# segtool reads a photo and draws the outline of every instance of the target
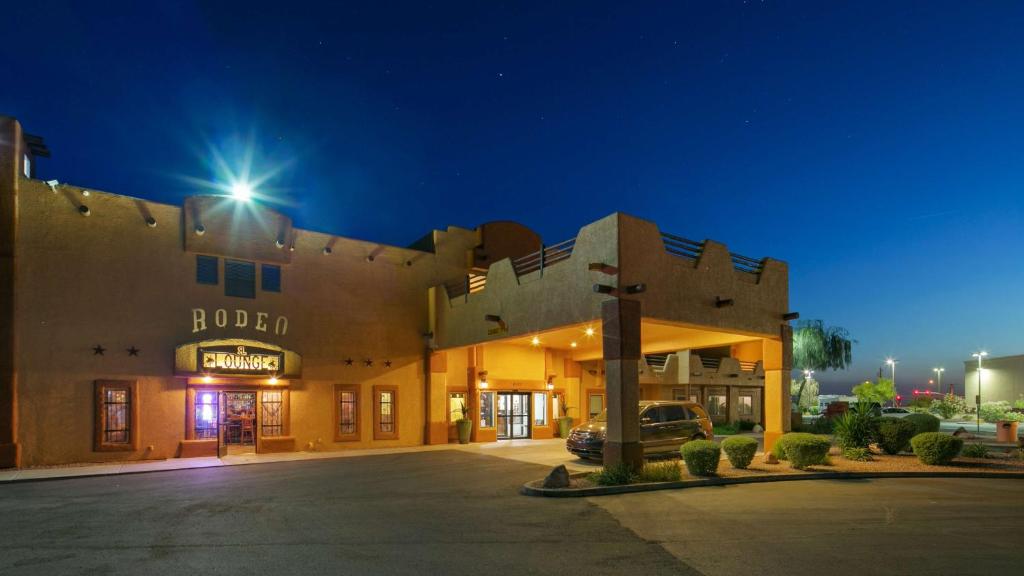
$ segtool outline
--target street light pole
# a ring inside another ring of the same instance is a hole
[[[980,351],[971,355],[978,360],[977,372],[978,374],[978,387],[976,397],[976,430],[980,435],[980,412],[981,398],[982,376],[982,358],[988,355],[986,351]]]
[[[895,369],[896,361],[892,358],[887,358],[886,362],[891,368],[891,375],[893,384],[894,392],[898,396],[898,390],[896,386],[895,373]]]
[[[941,382],[941,378],[944,371],[944,367],[938,367],[933,369],[937,376],[937,381],[936,390],[937,394],[941,395],[941,389],[942,391]]]

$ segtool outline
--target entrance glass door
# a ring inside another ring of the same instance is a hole
[[[256,416],[256,392],[223,392],[221,405],[222,423],[221,443],[231,454],[255,452]]]
[[[530,393],[498,393],[497,439],[524,439],[530,437]]]

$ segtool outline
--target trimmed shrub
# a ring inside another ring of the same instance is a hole
[[[779,440],[782,445],[786,456],[790,462],[791,467],[798,469],[803,469],[813,465],[827,463],[827,456],[832,444],[827,437],[806,433],[789,433],[782,436]]]
[[[930,432],[916,435],[911,440],[913,451],[922,463],[930,465],[943,465],[947,464],[960,453],[963,447],[963,439],[937,432]]]
[[[986,445],[978,443],[972,443],[966,445],[962,448],[961,455],[970,458],[987,458],[989,450]]]
[[[611,467],[605,467],[601,470],[589,475],[589,479],[596,484],[604,486],[608,486],[629,484],[634,482],[638,479],[638,475],[626,463],[621,463]]]
[[[866,448],[847,448],[842,451],[843,457],[849,460],[858,461],[869,461],[873,460],[870,450]]]
[[[878,434],[879,418],[874,415],[869,406],[861,409],[859,404],[857,409],[852,409],[833,419],[833,434],[840,448],[866,448],[877,439]]]
[[[757,451],[758,443],[756,439],[745,436],[735,436],[726,439],[721,444],[721,448],[725,453],[730,463],[734,468],[741,469],[747,468],[752,461]]]
[[[646,482],[671,482],[681,480],[681,470],[677,461],[670,461],[669,462],[649,463],[644,465],[639,474],[639,481]]]
[[[940,419],[930,414],[916,413],[905,417],[903,420],[912,423],[915,427],[916,431],[915,435],[928,432],[938,432],[940,427]]]
[[[879,424],[878,443],[879,447],[887,454],[896,454],[907,449],[912,438],[919,433],[916,425],[912,422],[908,421],[910,416],[903,419],[889,418],[882,418]],[[935,419],[929,415],[918,414],[918,416],[926,416]]]
[[[721,452],[719,445],[713,441],[705,440],[692,440],[681,446],[680,451],[681,455],[690,474],[697,476],[709,476],[715,474],[720,460]]]

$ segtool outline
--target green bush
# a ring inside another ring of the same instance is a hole
[[[940,401],[933,404],[933,409],[941,415],[945,419],[949,419],[956,415],[967,412],[966,402],[964,398],[953,394],[946,394]]]
[[[917,413],[906,416],[903,420],[912,423],[916,430],[916,434],[931,432],[938,432],[940,427],[940,419],[930,414]]]
[[[746,436],[735,436],[726,439],[721,444],[721,448],[725,453],[730,463],[734,468],[743,469],[747,468],[752,461],[757,451],[758,443],[756,439]]]
[[[755,428],[755,424],[752,420],[742,419],[737,422],[739,432],[740,431],[751,431]]]
[[[670,461],[669,462],[649,463],[644,465],[639,474],[639,481],[646,482],[668,482],[679,481],[681,478],[681,470],[677,461]]]
[[[608,486],[629,484],[635,482],[639,477],[631,467],[624,463],[620,463],[610,467],[604,467],[599,471],[589,475],[589,479],[596,484],[604,486]]]
[[[815,434],[832,434],[833,430],[833,419],[822,417],[813,420],[810,425],[804,427],[804,431]]]
[[[873,460],[870,450],[866,448],[847,448],[842,451],[843,457],[849,460],[858,461],[869,461]]]
[[[990,422],[994,423],[1000,420],[1005,420],[1007,414],[1011,408],[1010,402],[1004,401],[996,401],[994,402],[986,402],[981,404],[979,411],[981,419]]]
[[[857,407],[848,411],[833,419],[833,433],[839,446],[843,448],[865,448],[877,440],[879,420],[873,413],[869,404],[863,403],[858,403]]]
[[[887,454],[896,454],[907,449],[912,438],[919,433],[917,427],[913,422],[909,421],[910,415],[904,419],[888,418],[882,418],[879,424],[878,443],[879,447]],[[915,416],[927,416],[934,419],[934,417],[917,413]]]
[[[986,445],[978,443],[972,443],[966,445],[962,448],[961,455],[970,458],[987,458],[989,450]]]
[[[792,467],[798,469],[804,469],[812,465],[828,463],[827,456],[832,444],[827,437],[806,433],[789,433],[784,435],[777,441],[783,445],[783,450]]]
[[[782,461],[787,460],[783,442],[784,436],[779,438],[775,443],[772,448],[771,453],[777,460]]]
[[[735,425],[731,424],[713,424],[713,435],[732,435],[737,434],[739,430]]]
[[[712,441],[704,440],[695,440],[685,443],[680,449],[681,455],[690,474],[697,476],[709,476],[715,474],[720,460],[721,450],[718,444]]]
[[[914,453],[922,463],[932,465],[942,465],[947,464],[958,455],[963,447],[963,439],[937,432],[930,432],[916,435],[912,438],[911,443]]]

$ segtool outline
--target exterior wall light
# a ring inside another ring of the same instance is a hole
[[[200,224],[194,227],[194,231],[197,236],[201,236],[206,233],[205,232],[206,230],[204,226]]]
[[[332,248],[328,246],[329,247],[324,247],[322,251],[323,255],[329,255],[333,253]]]
[[[626,293],[631,294],[636,294],[641,293],[646,291],[646,284],[642,283],[634,284],[626,287]]]
[[[91,212],[88,206],[83,204],[78,207],[78,212],[84,216],[90,216]]]
[[[212,382],[213,380],[211,376],[207,375],[205,375],[202,379],[203,382],[208,384]]]
[[[587,337],[593,337],[595,333],[595,331],[593,327],[587,327],[584,332]]]
[[[716,296],[715,306],[718,308],[729,307],[735,305],[734,299],[730,298],[726,299],[721,298]]]
[[[487,381],[487,371],[482,371],[477,374],[480,380],[479,387],[482,389],[486,389],[490,386]]]
[[[785,321],[791,321],[799,319],[801,313],[797,312],[788,312],[782,315],[782,319]]]
[[[531,340],[530,342],[532,346],[539,346],[541,342],[539,338],[540,337],[534,336]]]
[[[277,239],[275,242],[275,246],[279,249],[281,249],[285,247],[285,243],[283,239]]]
[[[572,341],[570,345],[572,349],[573,348],[576,348],[578,345],[576,341]]]
[[[595,293],[606,294],[610,294],[615,291],[615,287],[609,285],[599,284],[593,284],[593,290]]]
[[[250,185],[246,182],[238,182],[233,184],[231,190],[232,197],[239,201],[247,202],[247,201],[251,200],[253,191]]]
[[[147,226],[152,228],[157,226],[157,222],[155,218],[151,216],[147,216],[145,220]]]
[[[90,191],[88,190],[83,189],[82,191],[82,195],[86,197],[90,196]]]
[[[57,191],[57,186],[59,185],[59,181],[57,180],[49,180],[45,182],[47,186],[51,189],[52,192],[56,193]]]
[[[277,377],[275,376],[271,376],[268,381],[268,383],[274,385],[274,384],[278,384],[279,381]]]

